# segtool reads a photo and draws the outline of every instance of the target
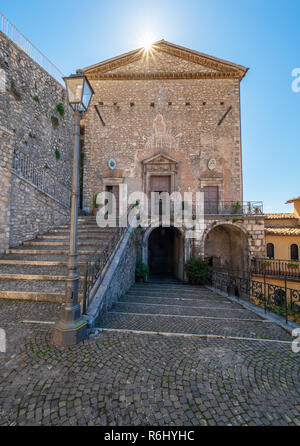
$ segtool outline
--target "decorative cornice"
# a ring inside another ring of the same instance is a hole
[[[138,49],[106,61],[82,69],[90,80],[104,80],[108,79],[123,80],[168,79],[224,79],[229,78],[238,79],[242,79],[249,70],[245,67],[191,50],[162,40],[153,44],[153,52],[161,52],[195,64],[204,67],[214,70],[213,72],[175,72],[137,73],[125,73],[127,72],[113,73],[112,71],[133,63],[146,56],[143,48]]]
[[[236,72],[222,72],[212,73],[178,72],[171,72],[169,73],[146,73],[148,74],[140,73],[134,73],[130,74],[120,73],[106,73],[108,74],[100,73],[86,73],[88,79],[91,80],[142,80],[165,79],[240,79],[241,75]]]

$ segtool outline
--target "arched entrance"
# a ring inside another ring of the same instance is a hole
[[[227,224],[222,224],[216,226],[208,232],[205,241],[204,251],[206,259],[210,259],[212,265],[218,269],[229,270],[237,272],[244,272],[248,270],[248,255],[249,251],[248,246],[248,238],[244,231],[235,225]]]
[[[150,276],[163,277],[171,277],[183,280],[184,278],[184,239],[182,234],[177,228],[171,227],[165,228],[160,227],[153,229],[149,236],[147,244],[149,245],[147,250],[148,254],[147,259],[149,268]]]

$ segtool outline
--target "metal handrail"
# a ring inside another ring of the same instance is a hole
[[[87,310],[95,291],[95,286],[97,283],[97,290],[102,281],[103,281],[105,268],[109,265],[112,260],[117,248],[125,236],[130,226],[126,227],[117,227],[113,236],[103,247],[101,244],[89,258],[86,263],[85,270],[83,292],[83,314],[86,315]],[[134,206],[135,205],[130,205],[127,211],[127,216]]]
[[[53,198],[61,204],[70,209],[71,189],[58,181],[56,177],[46,170],[40,167],[26,154],[19,150],[15,150],[13,154],[12,166],[12,170],[15,174],[24,179],[36,187],[41,191]]]
[[[262,282],[253,280],[251,276],[251,271],[213,270],[211,274],[211,282],[213,287],[226,293],[235,295],[238,299],[247,297],[250,302],[263,307],[266,314],[267,311],[275,311],[280,313],[284,316],[287,324],[291,312],[295,314],[300,312],[300,290],[287,287],[287,278],[285,278],[285,286],[276,285],[269,283],[265,274]]]
[[[4,14],[0,10],[0,31],[4,34],[13,42],[32,59],[53,77],[57,81],[62,85],[64,85],[63,80],[63,74],[56,65],[51,62],[43,53],[22,34],[22,32],[17,29],[14,24],[11,23]]]

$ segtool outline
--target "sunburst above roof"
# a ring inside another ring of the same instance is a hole
[[[130,52],[85,68],[83,70],[89,79],[93,80],[102,79],[164,79],[189,78],[229,78],[242,79],[248,71],[248,68],[211,56],[173,44],[164,40],[153,43],[150,50],[146,51],[145,48],[140,48]]]

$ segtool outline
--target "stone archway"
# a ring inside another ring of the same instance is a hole
[[[155,228],[148,228],[145,232],[143,239],[143,262],[147,264],[149,268],[150,276],[163,276],[176,278],[180,280],[184,280],[184,266],[186,258],[184,234],[179,229],[172,226],[164,228],[160,226]]]
[[[214,227],[206,234],[204,242],[204,257],[210,260],[213,266],[219,269],[235,271],[236,272],[244,272],[248,271],[249,265],[249,254],[248,239],[246,233],[240,228],[232,224],[219,224]]]

